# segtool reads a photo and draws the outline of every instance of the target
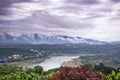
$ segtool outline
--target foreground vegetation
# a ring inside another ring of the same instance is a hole
[[[79,67],[74,68],[66,67],[62,67],[55,69],[47,71],[44,71],[42,67],[41,66],[37,66],[32,69],[28,69],[30,68],[24,70],[20,67],[15,66],[1,65],[0,68],[0,80],[120,80],[120,73],[119,69],[115,69],[110,67],[107,67],[102,64],[98,64],[100,65],[96,65],[93,69],[91,66],[92,65],[87,65]]]

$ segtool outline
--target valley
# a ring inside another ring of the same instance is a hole
[[[26,45],[19,45],[15,44],[17,45],[0,45],[0,64],[7,64],[11,65],[24,66],[34,64],[39,64],[49,59],[54,56],[78,56],[79,58],[72,61],[74,62],[78,65],[88,64],[92,64],[96,65],[100,63],[104,63],[105,65],[110,66],[116,68],[118,68],[120,66],[119,63],[120,59],[119,61],[120,54],[119,56],[120,49],[120,45],[96,45],[80,44],[48,44],[30,45],[32,44]],[[64,62],[64,58],[63,61],[60,63]],[[79,59],[80,57],[80,61]],[[51,60],[50,62],[52,62]]]

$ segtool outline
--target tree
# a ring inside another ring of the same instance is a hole
[[[28,73],[34,73],[35,71],[35,70],[30,68],[25,72]]]
[[[43,67],[39,66],[36,66],[34,67],[35,73],[40,74],[43,72]]]

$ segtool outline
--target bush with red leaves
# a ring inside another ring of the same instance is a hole
[[[95,72],[88,70],[87,69],[82,67],[74,68],[62,67],[64,68],[60,69],[60,71],[55,73],[52,77],[47,80],[109,80],[105,78],[96,72]]]

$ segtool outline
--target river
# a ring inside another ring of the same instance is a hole
[[[60,67],[62,62],[66,61],[70,61],[75,58],[78,58],[80,56],[54,56],[52,57],[48,59],[47,59],[41,63],[30,64],[29,67],[33,68],[33,67],[38,65],[43,67],[43,68],[45,71],[50,69],[59,68]]]

